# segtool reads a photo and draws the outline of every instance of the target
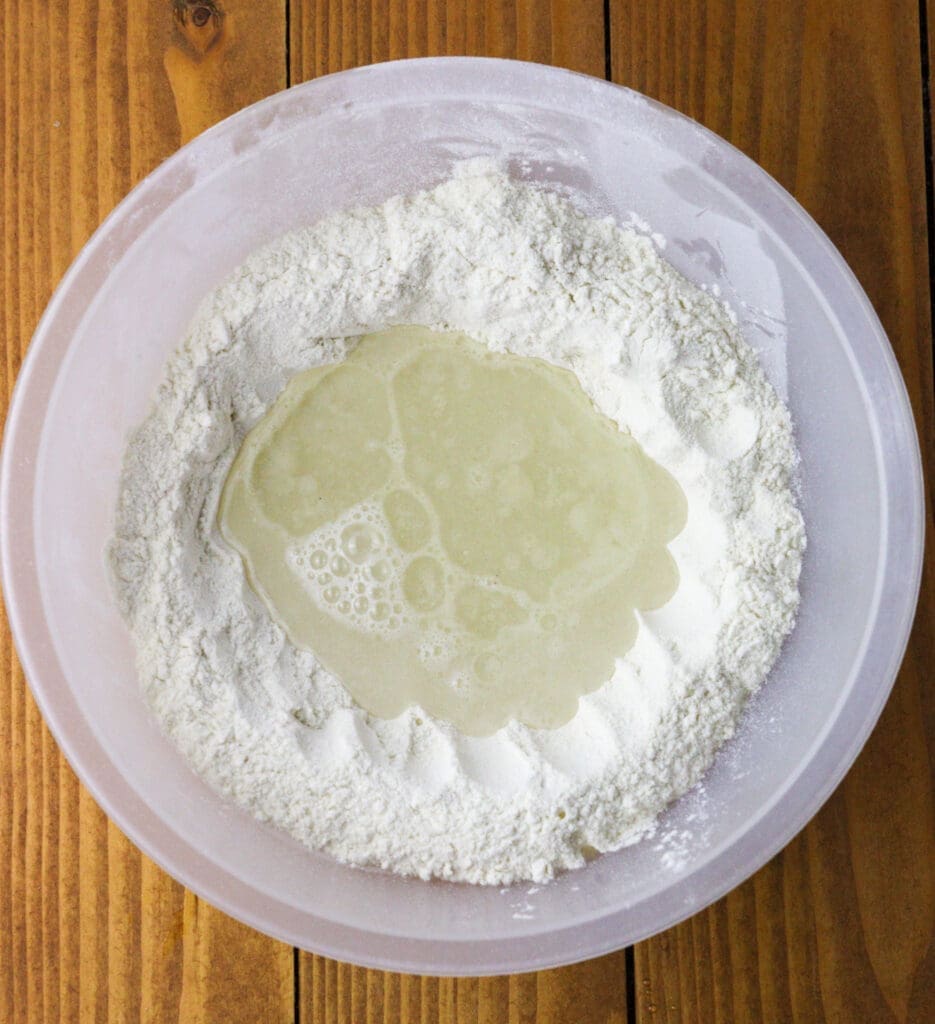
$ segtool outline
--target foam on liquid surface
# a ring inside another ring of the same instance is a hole
[[[491,351],[465,336],[400,326],[363,339],[343,363],[297,374],[245,441],[226,481],[219,514],[221,533],[242,556],[252,585],[295,644],[313,652],[365,709],[380,717],[393,717],[414,703],[471,735],[488,735],[514,717],[533,727],[555,728],[572,718],[580,696],[602,686],[637,636],[635,609],[655,609],[670,599],[678,584],[677,568],[665,546],[685,525],[685,498],[674,479],[593,406],[572,373],[539,360]]]

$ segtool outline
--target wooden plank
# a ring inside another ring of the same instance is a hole
[[[603,77],[605,60],[604,17],[602,0],[492,0],[324,0],[290,0],[290,70],[293,83],[364,64],[400,58],[459,54],[517,58],[555,64]]]
[[[602,0],[518,0],[490,0],[486,4],[460,0],[390,0],[389,4],[378,0],[290,0],[290,80],[296,82],[366,63],[407,57],[461,54],[513,57],[555,64],[603,77],[605,61],[604,17]],[[556,1024],[573,1021],[622,1023],[626,1018],[626,975],[622,952],[580,966],[525,976],[472,979],[437,979],[352,969],[304,952],[300,956],[300,1018],[304,1024],[411,1021],[426,1024]]]
[[[711,0],[708,4],[611,0],[612,77],[674,106],[729,138],[789,188],[832,237],[854,269],[884,322],[905,375],[929,462],[935,439],[923,149],[918,7],[914,2],[811,0],[764,4],[756,0]],[[921,1021],[935,1019],[935,870],[931,765],[935,759],[934,700],[928,682],[935,653],[935,567],[930,548],[919,612],[907,659],[880,723],[851,773],[813,823],[754,878],[701,915],[635,948],[638,1021],[667,1022],[759,1020]]]
[[[285,0],[264,5],[261,17],[247,0],[228,0],[223,18],[213,18],[210,3],[188,4],[185,24],[175,17],[170,0],[152,0],[117,11],[108,3],[47,4],[36,0],[6,0],[2,17],[2,116],[3,230],[0,392],[4,412],[28,340],[56,282],[93,229],[134,183],[200,128],[285,85]],[[0,1020],[13,1022],[104,1021],[293,1021],[292,950],[234,922],[187,893],[136,850],[102,814],[61,757],[26,688],[4,620],[0,633],[0,851]],[[193,24],[194,9],[208,11],[206,25]]]
[[[620,952],[567,968],[524,975],[456,979],[395,974],[354,967],[311,954],[300,953],[300,1021],[304,1024],[471,1024],[565,1024],[579,1020],[588,1024],[626,1024],[626,978],[624,953]]]

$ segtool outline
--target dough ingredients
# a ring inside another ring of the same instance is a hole
[[[110,557],[116,593],[137,645],[141,685],[164,728],[199,773],[221,792],[307,845],[344,861],[414,875],[492,884],[541,879],[646,836],[664,807],[698,782],[775,660],[794,622],[805,533],[793,490],[796,461],[790,418],[724,304],[682,278],[640,233],[582,215],[567,198],[513,180],[490,164],[470,162],[431,191],[391,199],[380,207],[344,211],[257,251],[202,304],[187,338],[170,360],[151,412],[128,446]],[[574,717],[556,729],[533,729],[512,720],[488,736],[467,735],[415,705],[386,720],[368,714],[310,652],[294,646],[250,586],[242,559],[219,532],[221,490],[242,443],[296,374],[345,359],[366,334],[405,324],[464,333],[493,352],[535,357],[574,372],[586,395],[680,485],[688,507],[685,526],[668,546],[680,574],[676,594],[657,611],[636,610],[637,638],[604,686],[580,698]]]
[[[255,590],[296,645],[314,653],[365,709],[382,718],[393,718],[414,703],[466,735],[485,736],[515,719],[534,728],[556,728],[574,717],[579,697],[605,683],[638,634],[635,611],[662,607],[678,587],[678,570],[665,545],[685,524],[685,499],[675,480],[641,451],[634,438],[598,412],[572,373],[540,360],[493,352],[468,337],[407,326],[364,337],[344,362],[299,373],[247,438],[225,484],[219,515],[221,532],[242,555]]]

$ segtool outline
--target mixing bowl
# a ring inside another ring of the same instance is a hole
[[[903,383],[880,323],[839,253],[794,200],[750,160],[694,122],[635,93],[594,79],[539,66],[478,59],[431,59],[380,65],[323,78],[259,102],[202,135],[158,168],[109,217],[66,274],[37,330],[13,398],[2,461],[3,581],[14,635],[32,690],[61,748],[100,804],[133,841],[176,878],[228,913],[289,943],[361,964],[415,972],[461,974],[518,971],[586,958],[637,941],[688,916],[739,883],[786,843],[817,809],[851,764],[883,706],[904,650],[917,595],[922,549],[922,485],[918,445]],[[257,246],[339,208],[438,184],[457,160],[483,155],[504,160],[515,175],[573,194],[590,213],[648,225],[665,239],[665,256],[690,278],[728,299],[772,381],[791,406],[802,456],[801,500],[809,534],[799,621],[777,665],[702,784],[666,812],[655,835],[543,886],[492,888],[425,882],[347,868],[254,821],[196,777],[158,728],[140,696],[131,641],[112,599],[102,554],[112,526],[121,459],[129,431],[144,418],[167,357],[182,337],[198,302]]]

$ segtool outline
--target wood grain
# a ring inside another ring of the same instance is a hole
[[[604,8],[601,0],[480,0],[290,0],[290,70],[293,83],[367,63],[418,56],[473,55],[517,58],[562,66],[603,77],[605,66]]]
[[[454,979],[405,975],[366,970],[310,954],[300,953],[299,1020],[305,1024],[479,1024],[627,1024],[625,955],[622,951],[580,965],[525,975]]]
[[[0,698],[0,831],[4,866],[0,874],[0,1020],[7,1022],[293,1021],[293,951],[244,927],[188,894],[144,857],[106,819],[61,757],[27,690],[4,622],[0,634],[3,671]],[[3,5],[2,51],[3,293],[0,394],[5,405],[32,331],[57,280],[95,227],[131,186],[195,132],[244,104],[285,86],[285,3],[265,4],[261,19],[247,0],[225,3],[226,15],[206,33],[175,17],[169,0],[153,0],[124,7],[101,2],[43,3],[11,0]]]
[[[729,138],[788,187],[828,232],[861,280],[883,321],[903,368],[928,460],[933,452],[932,356],[925,196],[922,91],[918,8],[916,3],[828,0],[766,4],[751,0],[686,4],[673,0],[655,5],[620,0],[612,4],[612,78],[667,102]],[[636,948],[637,1020],[668,1022],[757,1020],[924,1021],[935,1020],[935,864],[932,763],[935,750],[931,677],[935,642],[935,566],[929,549],[920,608],[907,659],[883,717],[858,762],[819,816],[771,864],[708,911]]]

